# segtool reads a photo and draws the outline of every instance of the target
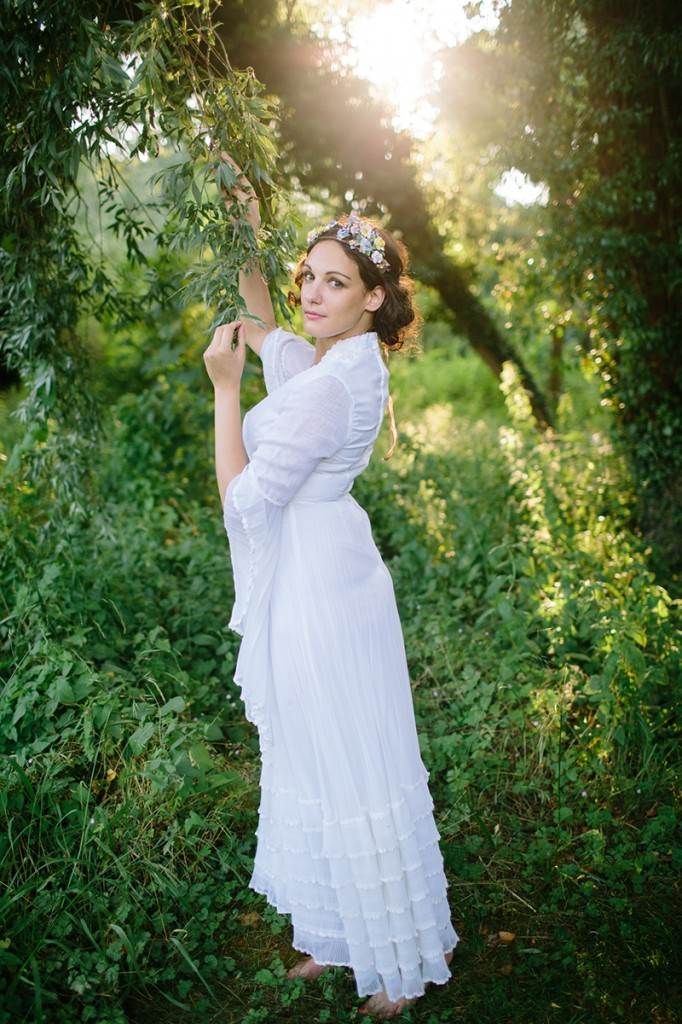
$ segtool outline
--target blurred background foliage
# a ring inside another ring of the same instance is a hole
[[[232,582],[213,465],[213,398],[201,357],[215,326],[241,311],[237,269],[255,252],[267,277],[280,323],[287,322],[289,273],[309,228],[352,206],[376,217],[407,242],[424,328],[419,355],[389,357],[400,444],[387,462],[388,427],[355,489],[394,579],[405,635],[420,737],[436,803],[455,925],[462,936],[449,985],[429,993],[408,1014],[422,1022],[673,1022],[680,1018],[679,960],[680,440],[680,14],[675,5],[534,0],[466,4],[319,2],[32,3],[3,3],[0,327],[0,1021],[351,1021],[355,989],[349,973],[336,970],[312,986],[284,977],[291,957],[288,922],[248,888],[258,801],[259,750],[232,679],[239,638],[227,630]],[[259,192],[264,229],[255,239],[237,202],[225,207],[218,188],[234,182],[218,151],[232,153]],[[265,396],[260,361],[249,352],[241,390],[243,410]]]

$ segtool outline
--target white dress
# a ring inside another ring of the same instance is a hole
[[[359,997],[384,990],[392,1000],[423,995],[427,981],[443,984],[452,976],[444,956],[459,940],[451,922],[443,863],[426,770],[420,755],[402,630],[391,577],[376,546],[367,513],[350,492],[355,477],[366,468],[384,417],[389,376],[375,331],[340,340],[314,365],[315,347],[279,326],[265,337],[260,352],[268,395],[243,416],[243,440],[250,461],[225,489],[224,517],[235,584],[235,600],[229,627],[242,636],[234,678],[241,690],[247,718],[258,727],[261,756],[261,794],[254,869],[249,884],[280,912],[291,915],[294,947],[321,963],[352,967]]]

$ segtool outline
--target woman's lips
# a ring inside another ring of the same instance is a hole
[[[324,318],[324,315],[322,314],[315,313],[311,311],[305,311],[304,316],[315,319]]]

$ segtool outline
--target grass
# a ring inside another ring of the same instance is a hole
[[[679,906],[679,607],[648,568],[646,550],[630,526],[631,491],[626,472],[599,429],[578,429],[579,419],[566,403],[555,436],[536,437],[514,375],[506,374],[501,395],[483,399],[474,362],[435,376],[438,390],[409,390],[409,377],[393,376],[401,444],[390,462],[380,460],[389,443],[386,428],[354,493],[370,514],[374,535],[393,576],[406,640],[422,752],[429,768],[455,926],[461,936],[449,985],[434,987],[403,1018],[424,1024],[673,1022],[681,1018]],[[161,376],[154,386],[118,400],[95,479],[91,514],[83,520],[63,514],[50,492],[4,480],[0,513],[0,652],[3,686],[0,708],[0,1020],[55,1022],[343,1022],[357,1019],[355,986],[350,972],[338,969],[310,983],[284,976],[298,955],[290,946],[290,924],[247,887],[257,824],[259,751],[231,678],[239,640],[226,629],[231,599],[229,566],[210,460],[210,408],[191,401],[191,389]],[[476,390],[469,403],[460,388],[464,379]]]

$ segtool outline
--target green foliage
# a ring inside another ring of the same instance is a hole
[[[673,908],[679,895],[679,779],[680,605],[656,581],[646,562],[646,550],[630,529],[633,486],[625,466],[602,433],[578,431],[568,401],[562,404],[559,430],[540,438],[532,424],[528,400],[509,364],[502,380],[510,421],[495,433],[480,422],[463,421],[446,406],[431,406],[390,463],[373,463],[357,489],[396,584],[411,667],[420,738],[440,812],[439,823],[456,906],[466,918],[467,961],[460,963],[459,982],[467,988],[462,1019],[550,1020],[571,1008],[574,1020],[648,1020],[652,998],[667,1007],[673,1021],[682,1004],[676,982],[678,929]],[[499,930],[517,934],[511,947],[499,940]],[[671,971],[667,983],[657,970]]]
[[[555,671],[560,674],[571,711],[563,727],[571,728],[580,758],[595,769],[603,758],[611,759],[617,772],[625,774],[647,762],[653,736],[676,737],[675,712],[669,701],[679,681],[680,639],[664,629],[680,602],[674,602],[647,566],[644,549],[628,532],[634,496],[625,468],[615,457],[608,442],[597,432],[587,440],[576,431],[536,439],[523,404],[524,393],[509,364],[503,382],[514,426],[502,429],[500,440],[509,467],[513,498],[520,514],[518,537],[528,556],[518,562],[518,600],[534,613],[525,618],[526,635],[541,637]]]
[[[498,58],[491,73],[504,102],[505,122],[497,124],[498,161],[519,168],[549,189],[546,217],[533,252],[535,267],[570,304],[582,356],[600,378],[602,406],[610,411],[616,440],[628,459],[640,504],[639,519],[659,559],[680,566],[680,514],[682,375],[679,341],[682,319],[679,287],[681,276],[682,117],[679,103],[680,65],[677,53],[682,20],[677,4],[650,8],[627,2],[612,10],[595,3],[550,3],[545,0],[518,0],[500,10],[500,25],[494,37]]]
[[[216,187],[215,150],[234,152],[264,200],[265,229],[257,250],[275,290],[287,257],[292,219],[274,170],[277,105],[250,73],[206,64],[207,46],[217,52],[209,5],[131,5],[107,20],[88,6],[12,4],[7,63],[0,80],[5,126],[0,347],[8,364],[20,366],[29,389],[2,403],[0,509],[0,1021],[226,1021],[349,1021],[356,1016],[354,984],[347,972],[334,971],[312,986],[285,977],[291,955],[289,922],[248,888],[257,816],[259,749],[232,679],[239,638],[226,629],[233,594],[212,463],[212,405],[200,355],[212,324],[236,314],[236,269],[257,246],[237,204],[225,212]],[[558,404],[556,430],[537,436],[517,375],[506,365],[501,390],[431,309],[422,360],[390,360],[400,446],[386,463],[387,428],[370,466],[354,486],[393,577],[406,639],[420,738],[437,808],[455,925],[462,936],[449,986],[434,989],[408,1016],[434,1024],[452,1021],[672,1022],[679,1018],[679,800],[680,605],[654,578],[633,516],[640,482],[605,438],[606,406],[596,416],[563,349],[566,390]],[[599,231],[599,204],[560,221],[554,240],[544,239],[541,214],[481,226],[473,209],[465,256],[482,271],[475,290],[510,322],[538,369],[551,376],[546,340],[560,331],[576,346],[587,329],[607,338],[615,312],[639,323],[641,304],[570,278],[604,237],[620,274],[618,233]],[[264,393],[258,361],[248,358],[242,392],[245,407]],[[637,349],[633,347],[619,389],[637,387]],[[581,171],[586,147],[568,156],[566,182]],[[566,99],[566,117],[547,129],[561,142],[574,109]],[[607,177],[592,175],[589,188],[599,194]],[[562,90],[581,92],[563,69]]]
[[[493,420],[496,416],[503,420],[505,416],[504,405],[494,377],[480,360],[472,359],[468,351],[458,351],[448,336],[444,325],[433,325],[425,334],[425,351],[416,358],[407,358],[401,355],[388,358],[391,377],[391,393],[394,399],[394,411],[400,440],[402,436],[403,421],[407,424],[429,404],[451,403],[455,409],[464,409],[470,417],[480,416]]]
[[[243,306],[238,293],[238,268],[256,254],[275,288],[293,244],[293,226],[286,195],[274,179],[277,104],[249,70],[235,71],[218,45],[212,20],[213,2],[182,0],[174,4],[132,4],[122,13],[106,16],[88,3],[14,3],[7,8],[7,46],[0,71],[0,94],[5,142],[1,156],[0,355],[9,368],[19,368],[28,390],[15,412],[30,432],[34,473],[58,481],[58,498],[72,501],[71,514],[85,514],[81,488],[101,423],[92,362],[80,323],[133,324],[180,289],[183,303],[199,299],[216,311],[213,325],[234,317]],[[86,167],[95,178],[102,229],[124,242],[127,264],[113,266],[99,246],[92,246],[82,228],[83,201],[79,185]],[[223,203],[218,187],[234,185],[233,169],[218,158],[223,149],[235,156],[265,202],[263,233],[257,243],[239,202]],[[167,155],[153,177],[153,195],[136,196],[122,174],[122,161]],[[155,266],[149,266],[149,242],[159,257]],[[76,439],[80,458],[68,460]],[[145,273],[131,276],[130,267],[140,267]]]
[[[681,143],[679,38],[682,27],[679,5],[659,5],[654,9],[627,1],[612,8],[593,2],[516,0],[493,5],[500,23],[443,52],[444,71],[439,88],[440,134],[431,144],[426,168],[447,159],[448,175],[432,191],[432,207],[451,255],[466,267],[473,289],[544,384],[551,409],[562,391],[562,374],[570,372],[570,391],[575,394],[574,363],[598,386],[601,417],[628,462],[637,494],[634,508],[639,528],[652,548],[652,563],[659,576],[676,586],[680,563],[680,410],[682,406],[682,367],[680,363]],[[538,188],[537,201],[505,203],[495,197],[502,174],[526,175]],[[468,14],[480,13],[488,5],[468,4]]]
[[[246,828],[253,827],[253,768],[243,765],[243,751],[258,748],[245,733],[229,671],[235,646],[215,608],[227,608],[227,561],[213,510],[183,494],[182,504],[173,497],[187,468],[181,457],[163,474],[150,456],[157,439],[154,428],[145,446],[137,435],[142,423],[150,430],[159,408],[154,392],[120,402],[114,413],[114,441],[102,466],[103,484],[111,489],[108,502],[86,522],[63,520],[58,530],[43,531],[45,496],[28,486],[14,493],[6,481],[2,496],[2,668],[0,808],[2,873],[11,886],[0,904],[3,935],[12,937],[1,950],[3,1020],[16,1019],[31,1007],[51,1021],[94,1020],[126,1020],[122,1002],[132,993],[168,989],[177,1005],[198,1005],[208,996],[206,976],[221,984],[236,966],[219,948],[231,931],[227,912],[242,900],[248,870]],[[183,393],[178,388],[176,404],[166,410],[165,424],[179,443],[183,429]],[[27,911],[17,918],[17,902]]]
[[[392,573],[403,622],[421,743],[437,808],[455,925],[462,935],[450,986],[433,990],[416,1010],[425,1021],[547,1020],[571,1005],[575,1021],[647,1020],[655,989],[673,1007],[675,921],[671,904],[679,869],[674,793],[679,607],[652,579],[628,523],[631,488],[623,467],[601,436],[578,434],[566,403],[560,433],[538,440],[517,381],[508,369],[504,381],[508,424],[482,419],[479,398],[460,393],[457,416],[443,400],[441,377],[401,424],[401,441],[391,461],[382,461],[388,429],[354,491],[371,516],[374,534]],[[149,342],[154,323],[138,329],[137,393],[106,388],[113,400],[92,486],[101,497],[87,519],[48,520],[52,492],[4,475],[0,497],[0,669],[4,681],[0,709],[1,1019],[178,1021],[189,1019],[340,1021],[352,1019],[355,990],[349,972],[335,972],[312,987],[284,976],[291,957],[289,923],[248,888],[258,801],[259,749],[232,678],[239,638],[226,630],[231,599],[229,563],[210,457],[211,406],[198,386],[192,314],[176,328],[167,366],[159,366]],[[476,374],[456,358],[447,380]],[[256,373],[244,385],[252,401],[263,393]],[[398,410],[411,380],[393,379]],[[636,973],[625,991],[621,976],[635,959]],[[501,930],[517,933],[511,945],[499,941]]]

